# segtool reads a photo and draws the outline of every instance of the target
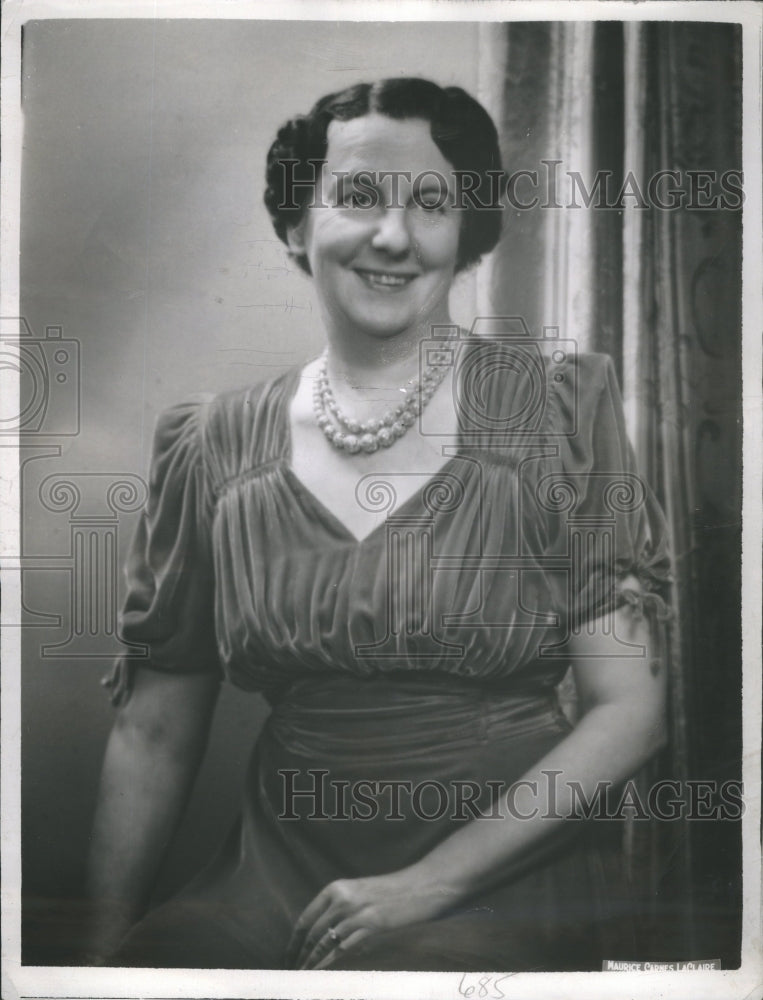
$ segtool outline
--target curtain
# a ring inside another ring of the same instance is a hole
[[[504,26],[499,118],[505,169],[515,182],[507,203],[505,234],[493,257],[487,307],[495,314],[523,316],[532,331],[555,325],[582,350],[604,351],[613,357],[623,392],[629,432],[641,469],[662,502],[671,529],[675,582],[665,655],[669,673],[670,746],[636,777],[644,796],[661,777],[679,781],[683,809],[697,811],[698,796],[717,820],[631,821],[625,825],[621,861],[643,889],[641,959],[721,958],[724,968],[738,967],[741,929],[741,831],[732,813],[723,819],[723,783],[741,780],[741,34],[736,25],[671,22],[516,23]]]

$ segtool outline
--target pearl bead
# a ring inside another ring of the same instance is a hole
[[[379,444],[376,437],[370,433],[366,433],[361,436],[359,440],[360,446],[363,451],[367,453],[372,453],[378,450]]]
[[[373,453],[380,447],[389,447],[412,426],[448,372],[448,366],[439,367],[431,362],[421,375],[410,380],[400,391],[403,398],[401,402],[381,417],[362,422],[350,418],[342,412],[333,394],[327,372],[327,362],[324,354],[313,389],[313,409],[317,425],[332,445],[351,454],[360,452]]]

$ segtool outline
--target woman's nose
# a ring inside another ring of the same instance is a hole
[[[408,225],[407,214],[404,208],[400,207],[386,209],[382,217],[379,221],[372,239],[372,245],[375,249],[382,250],[391,255],[399,256],[408,252],[411,246],[411,236]]]

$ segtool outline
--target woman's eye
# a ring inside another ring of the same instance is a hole
[[[347,199],[347,204],[353,208],[367,209],[373,206],[373,200],[367,192],[359,191],[351,191]]]
[[[416,201],[417,207],[426,212],[445,212],[447,205],[446,200],[437,195],[425,195],[417,197]]]

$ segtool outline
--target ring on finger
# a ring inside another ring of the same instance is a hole
[[[328,936],[333,945],[336,945],[341,942],[341,938],[334,926],[328,928]]]

